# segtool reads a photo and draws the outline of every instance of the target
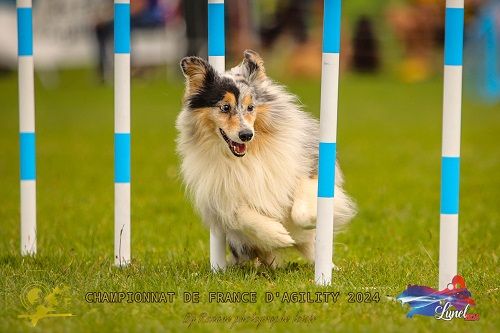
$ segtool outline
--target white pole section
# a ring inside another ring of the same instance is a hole
[[[224,0],[208,0],[208,54],[209,62],[218,72],[223,73],[225,72],[225,43]],[[212,271],[224,270],[226,266],[225,249],[226,251],[226,238],[224,232],[213,225],[210,230],[210,262]]]
[[[319,160],[318,177],[318,194],[317,217],[315,252],[315,282],[319,285],[331,285],[332,272],[334,207],[335,169],[336,157],[336,143],[339,73],[340,34],[341,18],[341,0],[324,0],[323,42],[321,93],[320,126]]]
[[[114,259],[115,265],[120,266],[125,266],[129,264],[131,259],[131,225],[130,218],[131,212],[130,201],[130,186],[131,170],[130,161],[131,157],[130,118],[130,4],[129,0],[114,0],[114,91],[115,133],[114,137],[115,147],[115,196]]]
[[[463,41],[464,21],[464,0],[446,0],[444,77],[443,120],[441,186],[440,225],[439,284],[440,289],[445,289],[457,272],[458,244],[458,227],[460,168],[460,143],[461,121],[462,85]]]
[[[21,228],[21,255],[35,255],[37,250],[36,227],[36,160],[35,137],[35,116],[34,93],[33,37],[32,18],[32,0],[17,0],[18,50],[19,105],[20,127],[20,201],[21,208],[20,210]]]

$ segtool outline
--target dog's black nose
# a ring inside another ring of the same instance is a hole
[[[239,132],[239,138],[244,142],[250,141],[251,140],[253,136],[253,132],[249,130],[244,130]]]

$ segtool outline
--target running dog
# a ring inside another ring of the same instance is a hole
[[[319,122],[303,110],[297,98],[267,76],[262,59],[255,51],[246,50],[241,64],[222,74],[218,73],[209,63],[198,57],[185,57],[180,63],[186,82],[182,112],[177,116],[176,127],[178,131],[177,150],[181,158],[181,172],[186,188],[205,224],[226,233],[234,263],[238,264],[255,259],[264,264],[276,267],[280,262],[279,249],[295,247],[310,261],[314,261],[314,244],[317,207]],[[346,224],[355,214],[355,205],[342,189],[343,177],[336,164],[335,199],[335,231]]]

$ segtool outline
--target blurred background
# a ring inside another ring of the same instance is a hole
[[[14,0],[0,0],[0,272],[13,276],[7,306],[0,306],[0,331],[18,331],[18,296],[33,276],[25,271],[45,269],[81,296],[73,321],[52,321],[72,325],[52,331],[93,331],[106,324],[110,331],[131,331],[123,325],[135,324],[143,331],[158,331],[158,323],[176,327],[172,320],[193,309],[190,304],[167,307],[152,313],[147,305],[90,307],[84,303],[84,292],[91,290],[202,290],[272,288],[291,290],[309,288],[312,271],[293,250],[290,256],[301,267],[263,275],[244,270],[236,277],[213,278],[208,275],[208,234],[186,196],[179,175],[175,122],[181,108],[184,84],[178,62],[185,55],[207,56],[207,0],[132,0],[131,162],[132,184],[132,247],[133,269],[123,274],[109,269],[113,255],[114,149],[112,0],[33,0],[36,116],[37,236],[39,255],[29,266],[19,255],[19,130],[16,13]],[[347,292],[359,287],[384,286],[380,295],[397,295],[407,283],[436,285],[438,253],[443,83],[444,0],[344,0],[342,12],[342,40],[338,130],[338,156],[345,178],[345,189],[357,202],[359,212],[346,232],[335,236],[335,263],[343,269],[334,274],[335,284]],[[483,319],[476,323],[478,331],[496,331],[491,315],[498,312],[498,263],[500,222],[500,0],[465,0],[466,14],[461,156],[459,267],[473,291]],[[263,55],[268,74],[298,96],[306,111],[319,118],[322,20],[322,0],[226,0],[226,69],[240,63],[243,49],[252,48]],[[417,323],[406,321],[399,305],[350,307],[347,302],[333,317],[331,306],[318,309],[318,324],[311,331],[329,330],[352,331],[349,322],[359,326],[360,313],[372,332],[415,330]],[[284,311],[282,303],[261,308],[265,314]],[[429,331],[428,322],[420,321],[419,331]],[[197,309],[205,311],[221,307],[215,304]]]
[[[434,255],[439,207],[443,73],[444,0],[345,0],[343,4],[338,139],[338,155],[345,174],[347,191],[356,199],[360,210],[349,232],[337,241],[349,244],[352,255],[366,259],[365,243],[379,244],[381,257],[397,248],[407,251],[418,239]],[[67,253],[70,247],[81,255],[112,257],[113,211],[113,2],[98,0],[33,0],[35,76],[38,224],[40,251]],[[175,148],[175,120],[181,108],[184,84],[178,63],[184,55],[207,55],[207,0],[132,0],[132,74],[131,93],[133,258],[159,258],[166,253],[205,261],[208,235],[186,198],[178,173],[179,163]],[[475,242],[463,238],[478,234],[474,223],[464,223],[461,244],[470,244],[463,250],[481,254],[478,245],[498,244],[500,180],[500,0],[466,0],[465,63],[462,133],[461,191],[468,194],[460,200],[463,221],[476,221],[493,228],[488,239]],[[319,117],[322,19],[323,0],[226,0],[226,35],[227,69],[239,63],[244,49],[253,48],[263,55],[269,75],[299,97],[306,111]],[[16,13],[14,0],[0,0],[0,223],[0,251],[18,254],[19,200],[19,141]],[[389,243],[385,229],[399,232]],[[373,224],[384,225],[373,232]]]
[[[353,0],[344,2],[342,35],[342,69],[369,74],[388,72],[403,82],[419,82],[441,74],[444,26],[444,0],[398,0],[382,1]],[[321,65],[321,44],[322,0],[226,0],[226,46],[229,66],[238,62],[244,49],[252,48],[262,53],[272,72],[284,73],[297,77],[319,77]],[[113,1],[89,0],[33,0],[35,58],[37,75],[43,85],[57,87],[59,70],[70,68],[92,68],[97,82],[112,82]],[[132,60],[134,77],[143,77],[160,72],[169,80],[179,78],[178,63],[180,58],[186,55],[207,56],[207,0],[132,0]],[[484,101],[495,102],[500,100],[500,0],[466,0],[466,35],[465,39],[467,92]],[[16,69],[16,23],[15,0],[0,0],[0,73],[7,74]]]

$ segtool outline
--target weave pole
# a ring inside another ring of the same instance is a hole
[[[115,265],[120,266],[125,266],[129,264],[131,259],[131,231],[130,214],[131,216],[130,199],[130,161],[131,157],[130,146],[130,29],[130,4],[129,0],[114,0],[114,96],[115,130],[114,140],[115,142],[114,151],[115,167],[115,213],[114,240],[114,249]]]
[[[330,285],[331,283],[333,265],[332,261],[333,249],[334,198],[336,153],[336,142],[339,74],[340,33],[341,21],[341,0],[324,0],[323,44],[321,90],[320,125],[319,159],[318,178],[318,190],[317,219],[315,249],[315,282],[319,285]]]
[[[225,73],[225,34],[224,11],[224,0],[208,0],[208,55],[209,63],[220,73]],[[224,270],[226,267],[225,251],[226,247],[226,238],[224,232],[215,226],[211,226],[210,231],[210,262],[212,271]]]
[[[440,289],[445,289],[457,273],[458,241],[460,163],[461,104],[462,100],[462,74],[463,52],[464,10],[464,0],[446,0],[445,36],[443,118],[441,186],[440,223],[439,284]]]
[[[37,250],[36,227],[36,160],[35,137],[35,116],[34,91],[33,35],[32,12],[32,0],[17,0],[18,59],[18,74],[20,134],[20,195],[21,245],[21,255],[35,255]]]

